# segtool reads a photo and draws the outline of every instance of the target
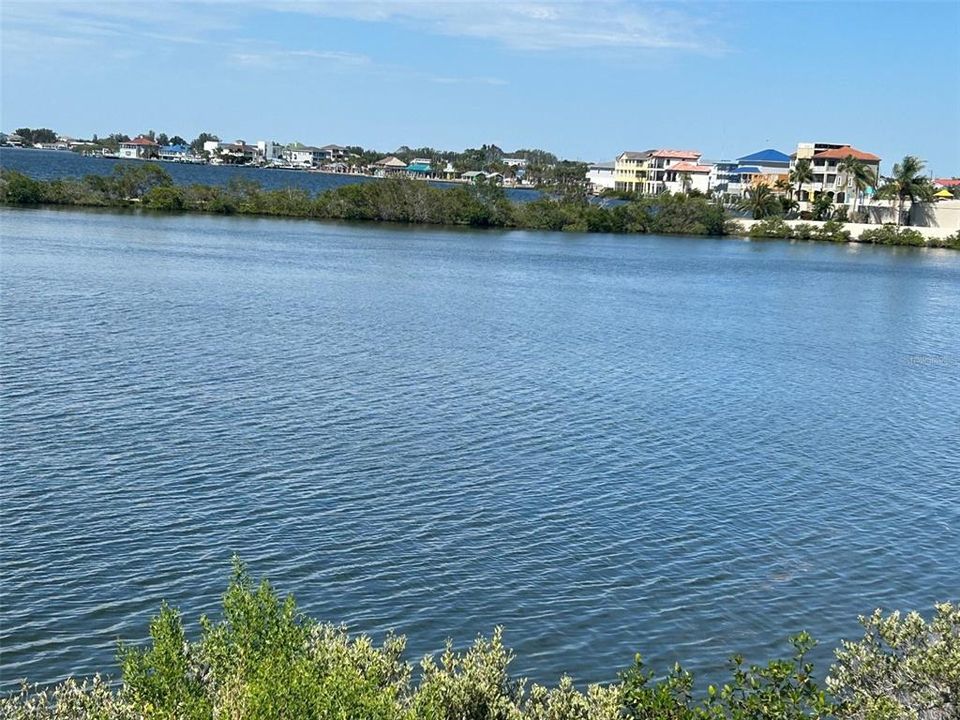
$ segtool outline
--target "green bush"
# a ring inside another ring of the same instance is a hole
[[[808,223],[798,223],[791,228],[791,238],[805,241],[814,239],[815,235],[815,226]]]
[[[904,245],[921,247],[927,245],[923,236],[919,231],[908,228],[899,228],[892,224],[886,224],[881,227],[864,230],[860,235],[858,241],[862,243],[868,243],[886,245]]]
[[[0,198],[4,203],[20,205],[40,204],[45,201],[44,185],[19,172],[5,169],[0,172]]]
[[[749,237],[754,238],[788,238],[791,234],[791,227],[781,218],[775,217],[763,220],[753,225],[749,231]]]
[[[478,638],[468,650],[459,652],[449,643],[439,659],[428,656],[421,661],[415,682],[412,665],[404,659],[405,639],[391,635],[378,647],[367,636],[351,637],[344,628],[320,623],[301,614],[291,596],[282,597],[265,581],[256,584],[237,560],[219,620],[200,618],[199,639],[191,642],[178,612],[164,604],[150,625],[150,639],[143,647],[119,646],[122,683],[112,686],[98,676],[82,683],[72,680],[45,690],[24,686],[20,693],[0,700],[0,717],[10,720],[270,720],[274,719],[467,720],[795,720],[821,718],[872,720],[955,718],[960,702],[960,606],[942,604],[929,624],[918,615],[861,618],[866,634],[858,642],[843,642],[827,683],[830,694],[815,679],[814,667],[805,658],[816,643],[804,632],[792,639],[793,657],[747,667],[740,656],[732,658],[730,680],[695,697],[693,675],[677,664],[664,678],[647,669],[639,655],[616,683],[578,689],[564,676],[554,688],[531,685],[509,673],[513,658],[498,627],[490,639]]]
[[[835,242],[849,242],[851,238],[850,232],[844,228],[843,223],[835,220],[827,220],[813,232],[813,239],[822,241]]]
[[[184,192],[179,188],[174,186],[160,186],[154,187],[147,191],[142,200],[143,206],[153,209],[167,211],[176,211],[183,210],[185,206]]]

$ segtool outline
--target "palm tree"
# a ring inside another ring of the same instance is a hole
[[[681,186],[683,193],[689,193],[690,189],[692,185],[692,178],[690,172],[681,172],[679,177]]]
[[[801,195],[802,185],[806,183],[813,183],[814,177],[812,167],[809,159],[805,158],[797,159],[793,169],[789,172],[789,179],[792,183],[796,183],[797,200],[801,200]]]
[[[781,206],[781,212],[785,217],[798,210],[799,206],[798,201],[786,195],[780,195],[778,199]]]
[[[855,194],[853,210],[855,215],[858,207],[860,198],[862,194],[867,188],[875,185],[876,179],[873,172],[862,160],[851,155],[848,155],[839,162],[837,167],[838,171],[844,173],[846,177],[846,185],[854,187]]]
[[[829,220],[832,213],[833,200],[825,191],[813,199],[813,211],[814,219],[819,220]]]
[[[745,195],[737,204],[738,209],[751,213],[753,219],[762,219],[769,216],[778,214],[781,208],[780,202],[770,189],[766,184],[760,184],[752,188],[747,190]]]
[[[885,184],[877,190],[876,197],[880,199],[888,199],[895,200],[897,204],[897,226],[901,226],[904,200],[909,199],[912,204],[918,201],[930,201],[933,196],[933,187],[927,178],[921,174],[926,163],[915,156],[907,155],[901,162],[894,164],[892,176],[887,178]]]
[[[774,184],[774,189],[780,193],[784,195],[788,195],[791,189],[790,183],[786,178],[781,177],[776,180]]]

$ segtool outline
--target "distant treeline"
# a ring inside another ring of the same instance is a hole
[[[439,658],[427,656],[415,667],[405,656],[405,638],[389,634],[380,647],[364,636],[350,637],[344,628],[314,621],[299,611],[291,595],[283,599],[266,581],[256,584],[237,560],[219,620],[201,618],[198,631],[188,632],[178,611],[164,604],[150,625],[150,641],[140,647],[121,644],[118,655],[122,682],[113,684],[98,677],[81,683],[71,680],[47,691],[24,686],[22,692],[0,700],[0,717],[12,720],[334,720],[903,720],[954,720],[960,714],[960,605],[939,604],[929,622],[916,613],[883,615],[879,610],[862,620],[863,637],[842,644],[824,685],[820,683],[806,655],[816,644],[806,632],[793,637],[791,657],[748,666],[740,656],[733,656],[728,680],[696,695],[693,675],[678,664],[665,675],[656,675],[637,656],[616,682],[578,689],[568,676],[552,687],[530,684],[510,673],[511,651],[504,645],[500,628],[462,652],[449,645]]]
[[[590,202],[579,187],[562,188],[530,202],[511,202],[501,186],[481,181],[476,184],[439,188],[419,180],[393,179],[351,184],[314,194],[301,188],[266,190],[254,181],[235,179],[225,186],[177,185],[160,165],[144,163],[136,165],[116,165],[111,174],[40,181],[15,171],[0,170],[0,203],[11,205],[50,205],[139,208],[165,212],[190,212],[439,225],[580,232],[673,234],[701,236],[746,235],[718,202],[695,192],[632,198],[602,205]],[[825,232],[806,229],[800,234],[792,234],[784,223],[772,220],[751,229],[749,236],[842,242],[855,241],[897,245],[933,245],[960,249],[960,233],[941,241],[926,243],[916,231],[879,228],[853,239],[840,222],[833,223]]]
[[[234,180],[225,187],[204,185],[176,185],[160,165],[145,163],[138,165],[116,165],[111,174],[40,181],[14,171],[4,171],[0,177],[0,202],[22,205],[36,204],[105,207],[138,207],[161,211],[187,211],[212,213],[483,227],[592,232],[645,232],[699,235],[723,235],[725,218],[722,207],[704,197],[676,195],[639,199],[609,207],[593,205],[577,190],[524,203],[511,202],[500,185],[485,183],[438,188],[422,181],[394,179],[348,185],[314,194],[299,188],[264,190],[256,181]]]

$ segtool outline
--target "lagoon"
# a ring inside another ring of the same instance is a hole
[[[705,239],[426,229],[282,220],[0,208],[0,436],[0,691],[13,690],[23,676],[40,683],[111,668],[116,640],[141,638],[163,598],[181,607],[189,619],[216,609],[234,551],[310,613],[380,637],[390,628],[410,636],[410,656],[439,650],[448,636],[461,645],[503,623],[520,674],[545,682],[567,671],[579,682],[609,680],[639,651],[659,669],[676,660],[710,678],[720,676],[731,651],[758,662],[786,651],[785,636],[805,628],[821,641],[820,664],[840,637],[857,635],[856,616],[877,607],[928,610],[960,589],[960,257],[951,251]]]

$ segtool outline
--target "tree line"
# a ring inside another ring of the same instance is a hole
[[[116,164],[110,174],[39,181],[16,171],[0,170],[0,203],[11,205],[52,205],[131,208],[161,212],[194,212],[359,221],[576,232],[643,233],[715,236],[730,234],[760,237],[960,248],[960,231],[944,239],[927,241],[915,230],[878,226],[854,238],[838,219],[819,227],[805,226],[790,227],[777,215],[745,232],[734,219],[729,218],[720,202],[696,192],[597,201],[586,196],[581,186],[556,184],[532,202],[512,202],[499,184],[483,182],[442,188],[411,179],[387,179],[349,184],[315,194],[300,188],[264,189],[255,180],[235,179],[225,186],[175,185],[165,169],[153,163]]]

